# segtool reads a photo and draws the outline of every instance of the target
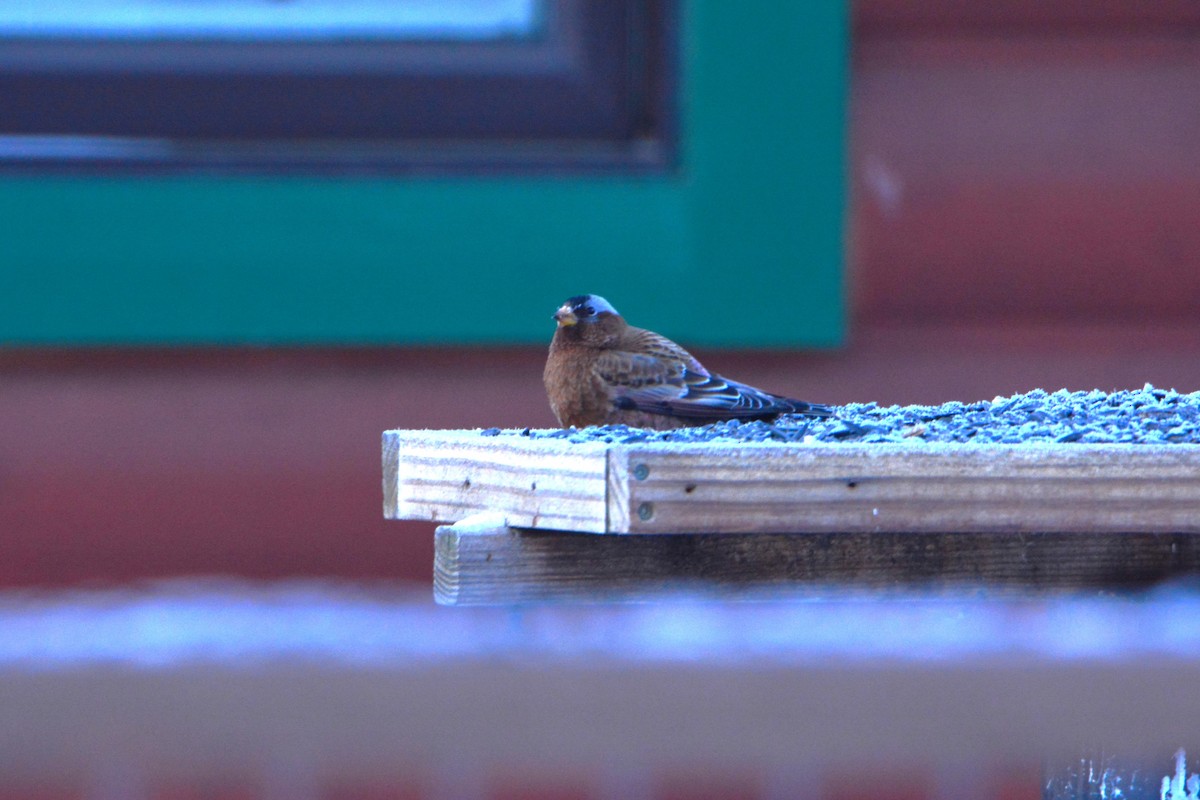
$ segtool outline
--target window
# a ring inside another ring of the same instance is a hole
[[[80,109],[48,105],[40,118],[14,87],[40,82],[90,105],[97,120],[121,121],[105,105],[146,105],[112,90],[99,102],[62,76],[88,77],[87,70],[16,69],[1,59],[0,125],[7,135],[111,137],[135,150],[158,141],[164,150],[157,158],[7,158],[0,179],[0,345],[157,345],[499,343],[546,342],[546,305],[586,290],[606,296],[627,313],[696,346],[836,345],[844,330],[842,257],[848,5],[774,0],[757,13],[717,0],[547,0],[535,33],[447,43],[443,40],[392,43],[423,57],[413,69],[390,72],[419,102],[452,104],[452,96],[419,93],[425,75],[460,96],[471,87],[496,113],[460,117],[481,129],[469,134],[417,130],[385,139],[292,133],[250,139],[236,133],[189,138],[47,125],[45,121]],[[272,72],[256,108],[223,102],[254,83],[254,70],[197,70],[203,48],[192,48],[192,60],[174,57],[149,74],[167,90],[173,81],[210,81],[218,96],[187,95],[215,108],[202,121],[219,130],[239,108],[248,125],[286,129],[290,119],[275,115],[281,102],[324,119],[278,87],[292,82],[298,90],[336,79],[283,71]],[[450,67],[431,56],[460,45],[477,54],[481,66],[439,79]],[[109,60],[110,79],[136,86],[149,80],[144,64],[117,71]],[[156,107],[138,119],[144,125],[195,111],[185,103],[181,108]],[[490,95],[488,85],[519,86],[525,79],[542,88]],[[376,106],[332,93],[350,111]],[[604,31],[620,30],[622,46],[604,45]],[[767,296],[786,300],[776,313],[763,313]],[[620,77],[596,68],[600,62],[623,64]],[[344,91],[357,91],[369,82],[346,82]],[[164,41],[162,51],[194,44]],[[424,179],[450,172],[454,180]]]
[[[299,172],[664,171],[673,162],[673,3],[663,0],[208,0],[10,0],[0,6],[0,165],[11,169],[188,170]]]

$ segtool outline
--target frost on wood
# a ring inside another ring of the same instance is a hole
[[[1176,768],[1174,776],[1164,776],[1162,780],[1161,800],[1200,800],[1200,775],[1193,773],[1190,778],[1186,776],[1186,752],[1181,748],[1175,755]]]

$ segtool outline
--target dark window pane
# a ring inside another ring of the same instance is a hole
[[[358,13],[330,23],[333,1],[270,3],[297,12],[273,19],[256,4],[164,2],[152,13],[110,35],[100,15],[72,17],[66,12],[0,15],[0,163],[13,167],[269,170],[393,170],[397,171],[663,169],[670,165],[674,8],[664,0],[566,0],[544,3],[504,1],[471,3],[475,17],[396,16],[369,24],[370,3],[349,4]],[[235,26],[230,8],[240,5],[256,13]],[[205,17],[195,13],[205,7],[226,11]]]

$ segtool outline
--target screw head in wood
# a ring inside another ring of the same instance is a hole
[[[634,477],[638,480],[645,480],[648,476],[650,472],[649,467],[645,464],[636,464],[633,470]]]
[[[639,505],[637,513],[639,518],[644,521],[646,521],[652,518],[654,513],[653,504],[649,502],[644,502]]]

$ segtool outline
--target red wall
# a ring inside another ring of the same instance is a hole
[[[1200,5],[1184,2],[1129,3],[1118,0],[1003,0],[981,4],[969,0],[860,0],[855,13],[852,115],[853,202],[851,260],[859,319],[998,318],[1100,319],[1195,316],[1200,302]]]

